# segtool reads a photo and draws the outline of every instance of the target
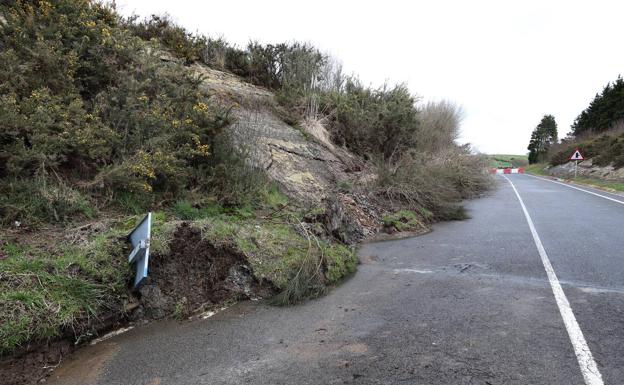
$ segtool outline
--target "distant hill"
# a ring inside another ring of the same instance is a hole
[[[499,154],[492,154],[488,155],[490,167],[500,168],[511,167],[523,167],[528,165],[528,159],[527,155],[521,155]]]

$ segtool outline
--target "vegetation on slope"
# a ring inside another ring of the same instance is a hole
[[[607,84],[601,92],[597,94],[586,109],[582,111],[571,126],[571,132],[559,143],[555,140],[550,142],[546,147],[542,145],[539,149],[535,145],[536,151],[535,161],[549,163],[554,166],[566,163],[576,148],[580,148],[586,158],[592,158],[594,164],[601,166],[611,165],[615,168],[621,168],[624,164],[624,134],[622,134],[624,125],[624,80],[620,76],[615,82]]]
[[[601,92],[597,94],[586,109],[581,112],[572,125],[571,136],[577,137],[598,134],[612,129],[618,124],[624,121],[624,80],[620,75],[615,82],[607,84]]]
[[[576,148],[581,150],[585,158],[593,160],[593,164],[600,166],[612,165],[616,168],[620,168],[624,166],[624,134],[612,133],[606,133],[596,137],[589,137],[585,139],[565,141],[552,149],[550,156],[550,165],[559,165],[568,162],[570,156]]]
[[[570,182],[608,191],[613,192],[624,192],[624,182],[594,178],[579,176],[567,180]],[[548,170],[550,165],[543,163],[537,163],[527,167],[526,172],[535,175],[546,176],[550,176]]]
[[[255,84],[263,86],[275,91],[278,99],[287,112],[284,117],[288,123],[296,124],[306,120],[320,121],[329,129],[334,143],[344,146],[361,157],[377,165],[378,185],[365,187],[397,205],[405,205],[416,212],[423,208],[436,213],[438,218],[446,218],[446,213],[454,211],[448,206],[488,188],[489,178],[481,172],[487,165],[487,159],[472,154],[469,147],[456,145],[461,119],[461,110],[447,101],[418,105],[418,97],[411,94],[405,85],[385,86],[377,88],[365,87],[357,77],[344,75],[341,66],[332,58],[308,45],[300,43],[265,45],[252,42],[244,49],[233,47],[223,40],[190,34],[161,16],[153,18],[133,24],[139,36],[160,41],[182,59],[187,60],[189,50],[205,64],[211,67],[232,72]]]
[[[110,5],[86,0],[14,0],[0,5],[0,127],[0,227],[4,230],[0,242],[0,353],[7,353],[27,343],[62,336],[88,338],[106,316],[121,317],[129,295],[125,289],[132,273],[124,261],[128,250],[123,236],[133,227],[141,212],[155,210],[154,255],[166,255],[170,235],[183,220],[191,223],[210,244],[244,256],[259,279],[266,279],[280,292],[275,301],[288,304],[317,294],[355,269],[354,250],[336,243],[313,218],[304,223],[302,218],[318,208],[299,208],[275,191],[264,173],[254,168],[223,129],[232,120],[228,112],[199,92],[200,79],[195,78],[186,65],[198,61],[216,69],[228,71],[275,92],[283,118],[294,125],[307,118],[324,123],[335,141],[376,166],[377,180],[363,187],[373,195],[386,200],[395,211],[407,210],[398,221],[462,218],[457,202],[485,190],[490,180],[482,171],[486,160],[455,144],[461,116],[457,107],[445,102],[420,106],[404,85],[369,88],[352,76],[344,76],[333,60],[309,45],[299,43],[268,45],[253,43],[242,50],[223,41],[192,35],[161,17],[143,21],[122,19]],[[159,60],[163,46],[181,59],[181,63]]]
[[[520,167],[524,167],[528,165],[528,159],[527,155],[521,155],[499,154],[493,154],[488,156],[490,160],[490,167],[497,168]]]

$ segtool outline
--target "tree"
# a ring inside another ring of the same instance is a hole
[[[580,113],[571,126],[572,130],[571,134],[576,137],[586,134],[594,134],[606,131],[624,120],[624,80],[620,75],[615,82],[607,84],[602,91],[596,95],[587,108]]]
[[[557,125],[554,116],[550,115],[545,115],[533,131],[531,137],[529,145],[527,149],[529,150],[529,163],[532,164],[544,160],[546,154],[550,146],[558,141]]]

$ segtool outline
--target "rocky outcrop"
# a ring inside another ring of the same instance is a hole
[[[376,176],[363,161],[346,150],[333,144],[329,133],[320,121],[311,119],[301,121],[294,125],[286,123],[280,116],[280,107],[276,102],[272,92],[245,82],[233,74],[218,71],[195,63],[192,68],[197,76],[202,79],[201,88],[210,98],[231,109],[235,121],[229,128],[237,143],[245,147],[253,163],[266,171],[267,175],[281,186],[283,192],[296,201],[311,207],[325,208],[330,218],[326,219],[330,232],[343,241],[351,243],[378,231],[380,227],[380,208],[369,202],[365,196],[343,191],[337,186],[353,186],[363,181],[369,182]]]
[[[594,165],[592,159],[588,159],[578,163],[578,176],[586,177],[590,178],[624,182],[624,168],[615,169],[612,165],[604,166],[600,166]],[[575,166],[574,162],[569,162],[564,164],[548,168],[547,171],[551,175],[563,178],[569,178],[574,177],[575,170]]]

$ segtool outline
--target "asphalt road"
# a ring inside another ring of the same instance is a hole
[[[469,202],[470,220],[438,224],[431,233],[410,239],[365,245],[359,250],[362,262],[356,275],[325,297],[291,308],[277,308],[254,302],[240,303],[203,321],[156,323],[134,330],[82,350],[58,367],[49,384],[143,384],[147,385],[216,384],[624,384],[624,197],[594,191],[613,200],[526,175],[510,175],[508,180],[498,176],[498,188],[487,197]],[[516,185],[556,279],[546,273],[545,264],[520,203],[509,180]],[[556,284],[563,289],[556,298]],[[586,373],[589,366],[599,373]],[[570,313],[561,308],[568,302]]]

